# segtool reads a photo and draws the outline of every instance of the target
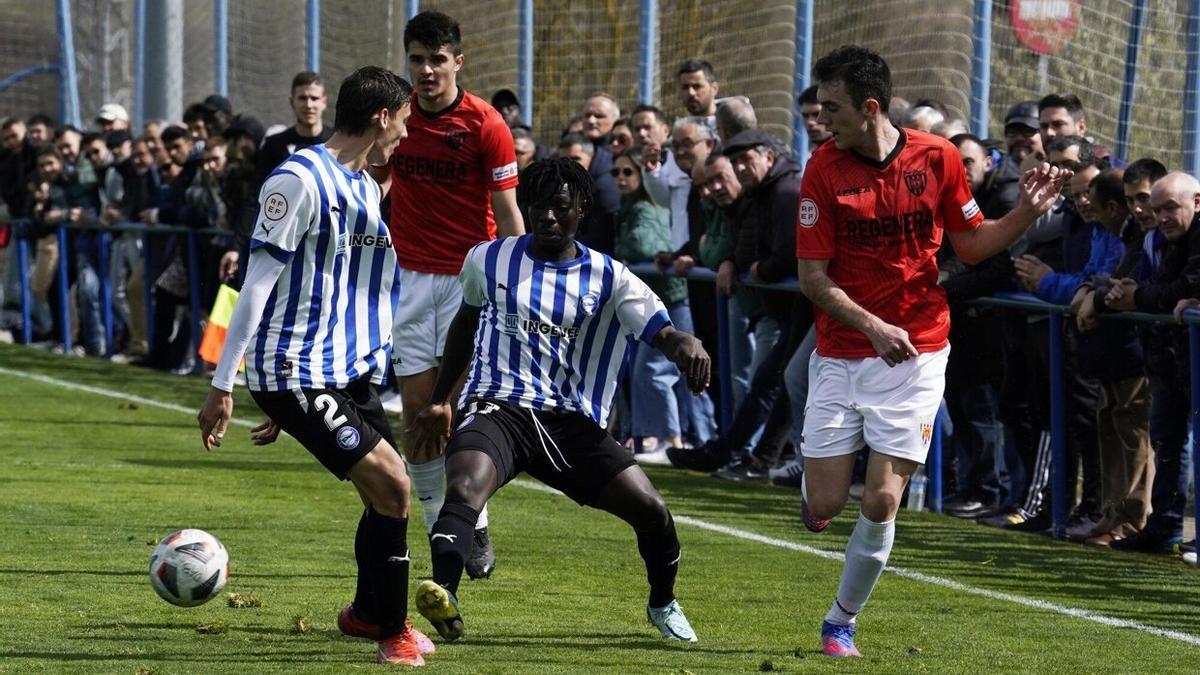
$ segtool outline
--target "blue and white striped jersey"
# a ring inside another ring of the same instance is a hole
[[[263,249],[286,265],[267,302],[262,319],[245,355],[249,389],[272,391],[292,389],[339,388],[367,375],[376,383],[383,383],[390,358],[392,318],[399,296],[399,272],[389,233],[380,212],[381,186],[365,172],[351,173],[322,146],[318,144],[295,153],[268,177],[260,193],[260,214],[252,235],[251,250]]]
[[[650,343],[660,330],[670,323],[664,304],[637,276],[611,257],[577,244],[582,254],[570,261],[559,263],[533,258],[528,252],[531,235],[480,243],[467,254],[460,276],[464,303],[482,308],[474,352],[460,404],[471,398],[501,400],[530,409],[580,412],[605,427],[631,337]]]

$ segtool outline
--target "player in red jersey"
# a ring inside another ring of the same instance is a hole
[[[444,13],[425,11],[408,20],[404,34],[404,45],[417,97],[409,123],[409,136],[398,145],[390,160],[390,229],[401,272],[401,295],[393,327],[394,350],[393,367],[400,381],[405,421],[404,444],[414,491],[423,511],[427,530],[432,528],[444,500],[445,470],[441,447],[418,447],[408,427],[429,401],[436,379],[449,325],[462,303],[458,277],[467,252],[478,242],[524,234],[524,222],[516,204],[517,167],[511,132],[501,116],[490,104],[458,86],[456,76],[464,61],[459,24]],[[475,534],[475,548],[466,569],[472,578],[489,576],[495,563],[487,532],[487,511],[484,507]]]
[[[1069,173],[1044,164],[1024,174],[1019,205],[1001,219],[986,222],[970,191],[956,147],[938,136],[894,127],[886,116],[891,96],[891,73],[879,54],[850,45],[831,52],[815,65],[821,121],[833,136],[811,156],[804,175],[797,227],[798,274],[803,291],[817,306],[817,350],[810,364],[810,391],[805,413],[802,449],[805,460],[801,509],[806,527],[821,532],[847,501],[856,452],[865,445],[871,448],[861,514],[847,545],[845,564],[837,596],[822,625],[823,651],[830,656],[859,656],[854,643],[855,617],[865,604],[889,557],[900,497],[910,476],[926,459],[935,416],[943,394],[948,345],[949,313],[945,293],[939,286],[935,256],[946,232],[957,255],[967,263],[979,262],[1005,249],[1051,206]]]

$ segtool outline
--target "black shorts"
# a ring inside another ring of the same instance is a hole
[[[252,398],[263,411],[285,431],[301,443],[328,470],[340,479],[345,480],[350,469],[384,438],[395,449],[395,442],[375,387],[368,378],[361,378],[340,389],[306,389],[279,391],[251,391]]]
[[[581,505],[593,503],[603,488],[620,473],[635,463],[631,453],[616,442],[606,430],[585,415],[569,412],[535,411],[495,400],[470,399],[461,412],[446,449],[447,458],[456,452],[467,450],[482,451],[493,460],[498,473],[497,487],[503,486],[524,471],[544,484],[561,491]]]

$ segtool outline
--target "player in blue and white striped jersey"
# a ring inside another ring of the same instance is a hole
[[[456,596],[478,511],[497,489],[524,471],[581,503],[610,512],[634,527],[650,586],[647,615],[666,639],[697,640],[675,597],[673,588],[681,551],[670,511],[631,455],[603,429],[630,341],[636,338],[663,351],[687,376],[690,388],[699,394],[708,386],[711,362],[697,338],[673,328],[661,300],[621,263],[574,241],[579,222],[590,206],[592,190],[590,175],[569,157],[536,162],[526,170],[519,188],[532,234],[479,244],[467,255],[461,274],[464,304],[450,326],[441,367],[430,404],[413,423],[419,442],[437,442],[449,436],[446,452],[447,488],[445,502],[430,536],[434,578],[418,586],[417,607],[445,639],[455,639],[464,633]],[[450,391],[466,370],[467,376],[455,432],[450,436]]]
[[[408,549],[406,539],[410,486],[375,388],[384,378],[390,361],[392,316],[400,291],[395,253],[379,208],[381,188],[366,171],[369,164],[383,164],[406,133],[412,87],[387,69],[369,66],[352,73],[340,85],[333,136],[326,143],[297,151],[268,177],[261,191],[259,218],[251,239],[249,266],[208,398],[198,417],[205,449],[220,445],[233,411],[231,394],[238,365],[245,354],[250,395],[270,419],[254,430],[254,444],[271,443],[282,429],[298,440],[335,476],[353,483],[366,507],[358,526],[354,550],[358,564],[358,587],[354,602],[337,617],[343,633],[377,640],[379,662],[424,666],[423,654],[432,652],[432,642],[407,626]]]

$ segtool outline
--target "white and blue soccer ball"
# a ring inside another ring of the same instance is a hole
[[[167,536],[157,546],[150,559],[149,574],[151,585],[160,597],[174,605],[185,607],[197,606],[203,604],[221,592],[227,582],[229,557],[226,549],[217,538],[205,531],[197,529],[184,529]]]

